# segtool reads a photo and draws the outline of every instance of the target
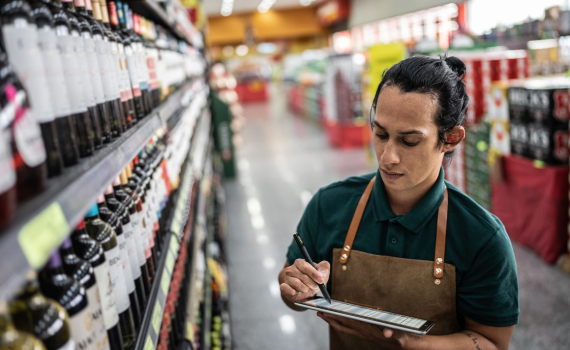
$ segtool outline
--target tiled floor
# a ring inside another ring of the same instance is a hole
[[[298,313],[287,308],[281,301],[277,276],[285,261],[285,253],[305,205],[318,188],[349,176],[373,171],[362,150],[340,150],[329,147],[323,131],[315,124],[289,114],[282,98],[276,98],[270,103],[245,105],[246,126],[242,133],[244,142],[238,152],[239,164],[239,178],[225,183],[228,208],[228,250],[230,301],[234,350],[263,350],[298,349],[307,350],[328,349],[328,333],[326,324],[311,311]],[[510,350],[566,350],[570,349],[570,278],[555,267],[547,266],[530,251],[514,244],[519,274],[521,318],[512,339]],[[282,91],[273,91],[273,96],[284,96]]]

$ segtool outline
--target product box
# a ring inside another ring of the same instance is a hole
[[[518,82],[512,84],[508,91],[509,114],[510,122],[511,146],[513,153],[536,160],[544,161],[547,165],[568,165],[568,127],[570,96],[568,92],[569,80],[564,77],[554,77],[552,78],[536,78]]]

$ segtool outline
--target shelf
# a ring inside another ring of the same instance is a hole
[[[177,29],[175,21],[171,21],[167,13],[164,8],[160,5],[158,1],[154,0],[132,0],[127,2],[134,12],[146,18],[151,20],[167,29],[179,39],[186,41],[187,43],[191,43],[190,39],[185,36],[181,31]]]
[[[19,206],[15,215],[7,228],[0,232],[0,266],[6,266],[0,270],[0,299],[8,299],[24,280],[26,272],[31,268],[39,268],[46,262],[52,251],[58,247],[105,189],[140,151],[156,131],[164,127],[165,123],[176,111],[175,105],[182,106],[181,101],[186,94],[199,80],[195,80],[186,84],[170,96],[157,108],[118,138],[98,151],[93,156],[79,160],[79,164],[65,169],[63,174],[47,181],[46,190]]]
[[[163,317],[165,309],[165,304],[174,268],[185,227],[193,205],[192,201],[196,201],[197,196],[192,196],[192,190],[197,179],[195,176],[197,168],[203,169],[205,164],[196,164],[196,161],[206,162],[208,157],[195,158],[196,150],[208,149],[209,139],[209,127],[210,121],[208,112],[203,114],[199,119],[200,127],[195,129],[195,136],[192,148],[188,155],[189,159],[181,175],[175,207],[167,240],[163,246],[168,247],[168,251],[160,256],[160,261],[157,268],[159,276],[155,277],[147,303],[150,307],[146,309],[133,350],[154,350],[157,346]],[[206,138],[201,136],[206,132]],[[191,238],[196,241],[196,236]],[[208,128],[202,127],[207,124]],[[195,143],[206,143],[202,145]]]

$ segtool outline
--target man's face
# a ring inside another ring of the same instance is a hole
[[[434,118],[439,104],[433,95],[421,93],[402,93],[396,86],[388,86],[383,88],[378,97],[376,113],[373,123],[373,141],[382,179],[386,188],[399,191],[411,189],[427,181],[433,181],[433,176],[437,177],[444,155],[444,150],[438,144],[438,131]]]

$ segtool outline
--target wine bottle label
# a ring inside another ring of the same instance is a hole
[[[119,320],[115,299],[110,277],[108,262],[105,262],[94,268],[94,272],[96,277],[97,285],[101,299],[101,303],[106,331],[117,325]]]
[[[154,235],[153,237],[154,231],[154,223],[151,215],[150,208],[150,203],[146,202],[146,209],[145,213],[146,217],[145,220],[147,224],[147,239],[149,240],[149,244],[150,248],[154,248]]]
[[[97,350],[109,350],[110,346],[105,326],[99,291],[96,284],[86,290],[88,301],[88,309],[92,316],[93,328],[95,332],[95,342]]]
[[[93,324],[93,320],[92,315],[88,307],[86,307],[76,314],[70,317],[70,321],[69,323],[71,332],[71,336],[75,343],[77,350],[97,350],[96,343],[96,332]]]
[[[119,247],[120,252],[121,266],[124,274],[125,284],[126,282],[127,291],[129,294],[135,291],[135,287],[132,273],[132,269],[130,265],[130,260],[128,256],[128,250],[127,243],[125,238],[124,233],[117,236],[117,240]]]
[[[85,53],[84,40],[77,31],[73,30],[71,36],[73,37],[78,65],[80,78],[83,84],[85,100],[87,106],[92,107],[96,105],[95,97],[93,89],[93,86],[89,72],[89,69]]]
[[[57,349],[58,350],[76,350],[76,346],[75,342],[73,338],[70,338],[64,345]]]
[[[4,130],[0,130],[0,194],[2,194],[14,186],[16,182],[16,176],[15,171],[12,164],[12,153],[10,147],[9,141],[11,137],[9,128]],[[2,118],[4,111],[0,111],[0,121]]]
[[[49,89],[49,94],[54,111],[55,117],[61,117],[68,116],[71,112],[71,108],[65,80],[61,57],[57,43],[57,37],[54,30],[48,26],[38,29],[39,46],[41,50],[43,60],[45,64],[47,81]]]
[[[141,239],[142,245],[144,250],[145,258],[146,259],[150,258],[152,254],[150,244],[149,245],[150,242],[148,238],[148,232],[145,220],[144,209],[142,209],[144,210],[138,213],[141,223]]]
[[[76,56],[74,40],[69,34],[68,27],[61,25],[56,27],[56,31],[59,49],[60,49],[65,78],[72,114],[81,113],[85,112],[87,109],[84,90],[79,70],[78,61]]]
[[[115,299],[118,313],[122,313],[124,312],[130,307],[130,303],[125,280],[125,275],[122,267],[119,247],[117,246],[109,250],[105,251],[105,256],[109,264],[109,271],[113,292]]]
[[[142,87],[143,82],[144,84],[144,88],[149,90],[150,86],[150,77],[147,64],[146,57],[147,56],[146,49],[142,44],[143,43],[137,43],[139,49],[138,51],[139,65],[141,68],[141,73],[142,77],[141,84],[141,89]]]
[[[82,32],[82,34],[87,62],[90,78],[92,83],[95,100],[96,104],[101,104],[105,102],[105,98],[103,88],[101,77],[101,71],[99,66],[98,57],[95,48],[95,42],[91,36],[90,32]]]
[[[139,266],[143,266],[146,262],[146,258],[145,256],[142,237],[141,232],[141,226],[139,217],[138,213],[134,213],[136,214],[131,215],[131,222],[133,230],[133,239],[136,244],[136,250],[138,262]]]
[[[128,256],[130,260],[130,264],[132,271],[132,275],[135,280],[141,276],[141,271],[139,261],[137,254],[137,250],[136,246],[138,243],[135,239],[134,229],[130,221],[128,224],[123,224],[123,228],[125,239],[127,246]]]
[[[130,81],[132,87],[133,95],[136,97],[141,96],[141,91],[139,83],[138,73],[137,68],[136,59],[133,54],[132,50],[130,46],[125,46],[125,52]]]
[[[16,102],[18,106],[16,108],[16,114],[13,125],[15,144],[25,164],[30,167],[38,166],[46,160],[46,154],[41,134],[41,130],[37,123],[28,112],[28,109]],[[25,98],[25,91],[18,91],[15,96],[21,96],[22,102]],[[16,101],[20,98],[16,97]]]
[[[104,41],[100,34],[95,34],[94,39],[95,49],[97,56],[103,88],[104,97],[106,101],[114,100],[120,97],[117,87],[113,86],[114,82],[113,77],[113,72],[110,66],[110,59],[107,52],[107,47],[109,43]]]
[[[33,117],[39,123],[43,123],[53,121],[55,116],[50,100],[48,84],[46,77],[46,71],[42,56],[38,46],[38,38],[36,26],[28,23],[26,19],[16,19],[13,24],[6,25],[2,26],[2,32],[5,46],[9,60],[13,68],[25,87],[30,99],[30,103],[33,107]]]
[[[104,39],[106,43],[107,53],[107,60],[109,69],[111,76],[111,80],[113,84],[112,87],[114,94],[115,98],[120,98],[120,85],[118,75],[118,68],[116,64],[116,58],[117,52],[113,52],[112,44],[106,36]]]
[[[128,72],[126,67],[126,63],[123,55],[120,50],[123,46],[113,42],[112,43],[113,56],[115,61],[115,66],[117,73],[118,86],[120,91],[121,101],[124,102],[132,98],[132,92],[130,88],[130,84],[128,81]]]

